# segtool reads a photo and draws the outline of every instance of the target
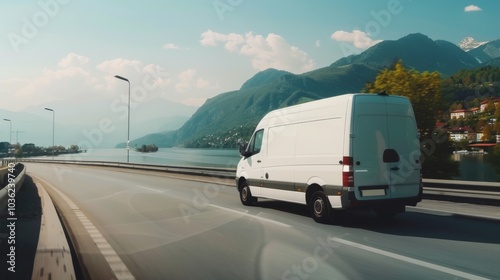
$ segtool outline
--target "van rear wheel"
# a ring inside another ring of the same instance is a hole
[[[316,222],[321,223],[326,223],[330,222],[331,218],[330,215],[331,211],[331,207],[329,202],[326,196],[323,191],[318,191],[314,192],[310,199],[309,206],[312,217]]]
[[[249,206],[253,205],[257,202],[257,198],[253,197],[250,189],[247,182],[245,181],[243,181],[240,185],[240,199],[243,205]]]

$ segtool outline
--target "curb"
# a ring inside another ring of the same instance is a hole
[[[54,206],[50,197],[40,181],[38,179],[34,179],[41,201],[42,208],[41,223],[39,239],[34,262],[32,279],[76,279],[69,245],[62,226]]]

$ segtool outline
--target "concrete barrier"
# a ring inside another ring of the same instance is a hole
[[[8,199],[11,198],[15,199],[15,195],[17,194],[21,187],[24,181],[24,177],[26,170],[26,169],[23,164],[18,164],[13,168],[22,168],[15,178],[14,183],[9,183],[14,185],[14,188],[10,187],[9,184],[6,185],[0,190],[0,212],[4,211],[7,208],[8,204]],[[13,173],[10,173],[9,168],[7,168],[7,171],[5,175],[4,175],[8,182],[9,177],[8,175]]]
[[[70,247],[65,234],[64,230],[52,201],[52,200],[39,179],[35,179],[34,182],[37,188],[41,201],[42,211],[40,232],[39,235],[37,249],[35,256],[32,275],[32,280],[52,279],[76,279]]]

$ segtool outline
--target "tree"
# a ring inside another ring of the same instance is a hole
[[[496,108],[495,104],[493,100],[494,99],[490,99],[487,104],[484,111],[488,114],[491,115],[495,114]]]
[[[8,152],[8,149],[10,145],[10,143],[6,142],[0,142],[0,152],[4,153]]]
[[[392,70],[387,68],[381,71],[377,76],[374,82],[366,85],[365,90],[372,93],[383,92],[390,94],[402,95],[410,99],[415,113],[418,127],[422,134],[429,134],[434,129],[438,111],[442,108],[441,99],[441,78],[439,72],[419,72],[415,70],[410,70],[405,68],[403,63],[400,59],[396,64]]]
[[[493,127],[490,125],[488,124],[484,126],[483,131],[483,135],[481,139],[483,141],[491,141],[493,136]]]

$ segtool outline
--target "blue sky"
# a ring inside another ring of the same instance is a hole
[[[482,42],[500,38],[500,1],[483,0],[473,1],[451,0],[389,0],[375,1],[319,0],[315,1],[297,0],[232,0],[140,1],[50,0],[28,1],[3,0],[0,5],[0,93],[2,97],[0,109],[15,111],[54,104],[58,106],[73,106],[80,102],[101,102],[111,104],[114,98],[125,90],[124,83],[112,77],[119,74],[130,79],[132,87],[137,89],[136,101],[143,102],[160,98],[188,105],[200,106],[207,99],[220,93],[237,89],[255,73],[270,67],[286,70],[298,74],[326,66],[347,54],[359,52],[382,40],[395,40],[410,33],[420,32],[434,39],[441,39],[457,43],[468,35]]]

